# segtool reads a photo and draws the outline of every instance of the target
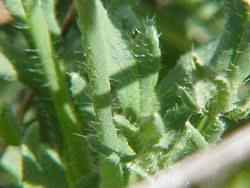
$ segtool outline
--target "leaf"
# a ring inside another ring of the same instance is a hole
[[[100,187],[102,188],[115,187],[124,187],[125,185],[124,173],[121,165],[119,156],[113,153],[114,154],[112,154],[106,158],[101,159],[101,166],[102,164],[101,173],[101,177],[102,179]],[[109,179],[112,175],[113,179]]]
[[[143,117],[148,116],[153,113],[157,111],[156,105],[157,101],[155,90],[156,85],[158,80],[158,73],[160,69],[160,62],[161,52],[159,42],[159,35],[155,26],[154,19],[146,19],[145,21],[139,24],[135,28],[130,39],[130,47],[133,51],[133,54],[137,64],[138,74],[138,78],[140,86],[140,116]]]
[[[40,140],[39,132],[38,126],[34,125],[27,129],[24,137],[24,141],[22,147],[22,152],[24,160],[24,179],[25,183],[32,185],[38,185],[50,188],[58,187],[67,188],[67,184],[63,166],[60,160],[56,151],[42,144]]]
[[[82,31],[86,32],[84,34],[89,36],[87,40],[91,40],[91,46],[85,46],[86,52],[91,51],[93,60],[100,63],[106,64],[108,73],[112,82],[114,88],[120,105],[124,112],[128,114],[139,114],[140,108],[140,95],[139,84],[137,74],[137,70],[136,63],[131,53],[128,49],[126,42],[124,41],[120,32],[112,23],[109,17],[107,12],[104,8],[101,2],[96,0],[92,3],[84,3],[86,8],[81,8],[86,11],[82,16],[84,23],[82,23]],[[88,43],[86,40],[84,44]],[[100,95],[104,95],[104,93]]]
[[[4,143],[10,145],[19,145],[21,141],[21,133],[16,121],[15,122],[15,117],[9,106],[6,105],[8,104],[0,104],[0,136]]]
[[[41,83],[46,85],[47,93],[45,89],[41,90],[41,93],[45,92],[45,96],[50,96],[52,107],[55,110],[54,113],[58,122],[60,133],[62,139],[63,145],[61,149],[62,157],[67,170],[67,179],[70,186],[76,186],[83,176],[89,176],[91,172],[91,158],[89,155],[89,149],[86,144],[85,140],[74,135],[74,134],[81,133],[82,129],[81,124],[71,102],[69,93],[65,77],[65,71],[54,56],[52,41],[42,7],[41,1],[32,1],[26,0],[23,2],[27,15],[27,23],[30,29],[31,40],[35,47],[39,58],[38,65],[40,71],[45,76]],[[89,162],[83,163],[82,164],[80,159],[83,159]],[[36,73],[34,77],[39,77],[39,73]],[[87,147],[80,147],[85,146]]]
[[[119,151],[118,149],[120,155],[122,156],[120,157],[128,157],[135,156],[135,152],[133,150],[130,146],[126,138],[127,137],[122,136],[124,135],[119,135],[118,133],[119,138],[118,143],[119,147]]]
[[[44,13],[48,27],[50,32],[56,35],[60,35],[60,28],[56,18],[56,14],[55,9],[56,1],[54,0],[44,0],[40,1],[42,9]],[[22,1],[20,0],[6,0],[5,2],[7,7],[11,12],[14,16],[19,17],[23,20],[25,21],[27,18],[27,17],[26,13],[30,14],[33,6],[38,2],[27,0]],[[24,7],[25,8],[27,12],[25,13]]]
[[[89,85],[84,77],[83,77],[77,72],[71,72],[69,73],[70,85],[70,92],[73,99],[74,106],[77,108],[77,112],[79,112],[79,118],[86,124],[91,124],[91,122],[95,121],[95,113],[92,99],[89,93]]]
[[[195,98],[192,96],[192,92],[187,89],[187,88],[179,86],[177,91],[177,95],[179,94],[182,101],[186,106],[191,107],[189,108],[193,111],[198,111],[200,110],[198,105],[196,101],[195,102]]]
[[[201,134],[199,131],[199,130],[192,126],[192,124],[188,121],[187,120],[185,127],[186,125],[187,130],[191,133],[191,139],[194,144],[195,144],[198,149],[203,149],[207,147],[208,146],[208,142],[206,140]]]
[[[238,47],[242,39],[242,35],[244,34],[245,25],[248,19],[248,11],[243,1],[234,0],[230,0],[225,2],[225,6],[227,11],[227,20],[226,22],[224,31],[221,37],[220,36],[220,41],[217,47],[213,57],[211,60],[211,64],[218,72],[226,71],[230,64],[235,64],[236,62],[237,57],[240,50]]]
[[[163,117],[166,128],[172,130],[178,130],[183,128],[183,126],[189,117],[191,116],[192,112],[189,107],[184,104],[180,104],[179,106],[178,102],[176,105],[171,108],[167,109]]]
[[[22,1],[20,0],[5,0],[5,4],[10,11],[14,16],[19,17],[23,19],[25,19],[26,16],[25,13],[24,9],[22,5]]]
[[[139,178],[145,178],[149,180],[152,179],[148,176],[151,175],[152,175],[158,172],[163,166],[162,167],[163,160],[162,162],[165,153],[163,150],[156,147],[150,147],[150,149],[144,150],[143,151],[143,152],[138,153],[136,158],[135,158],[127,164],[127,167],[131,174],[132,178],[138,181],[141,179]]]
[[[140,128],[137,134],[136,138],[136,150],[141,153],[146,152],[144,151],[151,150],[148,148],[151,148],[158,144],[159,141],[164,134],[165,132],[165,126],[162,119],[158,114],[155,114],[149,117],[146,117],[141,121],[139,126],[138,127]]]
[[[193,94],[195,98],[195,100],[200,110],[204,111],[205,110],[207,105],[212,98],[215,94],[216,92],[216,86],[211,81],[207,80],[200,80],[195,83],[193,87]]]
[[[0,185],[3,186],[9,186],[11,185],[20,186],[22,181],[22,160],[21,151],[19,147],[11,146],[9,146],[4,153],[0,160]]]
[[[177,63],[177,64],[160,82],[157,86],[157,94],[161,110],[164,113],[166,109],[174,106],[178,100],[178,96],[176,96],[176,92],[178,87],[183,87],[190,90],[193,90],[193,85],[196,84],[196,81],[201,81],[200,79],[209,78],[207,77],[211,75],[212,71],[209,71],[209,62],[213,55],[218,42],[217,40],[216,40],[201,48],[196,49],[182,56]],[[196,101],[197,105],[202,101]],[[195,96],[192,92],[191,97]],[[201,108],[201,106],[198,107]]]
[[[131,123],[128,119],[125,118],[127,117],[120,115],[116,114],[113,116],[113,120],[116,127],[118,131],[118,133],[122,134],[124,136],[129,140],[127,141],[132,141],[136,138],[134,138],[136,134],[139,130],[138,127],[137,127]]]
[[[117,128],[125,132],[132,133],[134,133],[138,131],[138,128],[136,127],[132,124],[130,122],[126,117],[121,115],[115,114],[113,118],[115,125],[116,123]]]
[[[120,20],[124,18],[124,16],[118,14],[119,18],[110,17],[117,14],[108,14],[104,7],[100,8],[97,2],[96,9],[96,19],[95,17],[96,26],[95,30],[92,30],[93,38],[98,38],[104,42],[105,48],[105,57],[107,58],[109,73],[111,78],[111,82],[121,107],[126,114],[133,117],[137,117],[150,115],[150,113],[156,111],[154,107],[156,103],[155,86],[157,82],[159,68],[161,51],[160,53],[158,34],[152,20],[148,19],[145,22],[141,23],[139,21],[131,22],[134,28],[139,24],[141,28],[136,28],[135,32],[139,32],[134,36],[127,36],[123,30],[119,31],[112,21],[115,20],[115,24],[122,24]],[[104,56],[100,54],[100,61],[104,60]],[[127,10],[125,7],[124,11],[131,12],[131,8]],[[91,47],[85,47],[87,48],[92,49],[96,46]],[[122,6],[118,6],[120,10]],[[97,53],[96,58],[99,57]]]
[[[180,131],[175,140],[175,141],[174,145],[171,148],[169,152],[165,154],[163,161],[164,165],[165,168],[170,166],[172,165],[179,160],[180,160],[192,152],[196,149],[192,143],[191,137],[192,139],[193,135],[192,131],[189,130],[188,127],[185,127],[185,129]]]
[[[41,6],[43,10],[48,26],[50,32],[56,35],[60,35],[61,31],[58,23],[56,17],[56,10],[55,12],[56,1],[54,0],[42,0],[41,2]]]
[[[81,76],[79,73],[75,72],[72,72],[69,74],[70,78],[70,90],[72,94],[73,98],[74,97],[78,95],[85,89],[86,89],[87,85],[87,84],[86,80],[82,77]]]
[[[204,136],[208,143],[215,143],[219,142],[222,138],[222,136],[226,129],[226,123],[222,120],[217,117],[214,119],[207,116],[204,116],[201,122],[201,123],[205,122],[206,124],[204,128],[200,131],[203,136]],[[203,127],[200,125],[198,125],[198,127]]]
[[[223,76],[217,76],[214,81],[214,83],[216,86],[216,92],[214,96],[212,98],[208,105],[208,113],[213,117],[219,114],[220,113],[227,112],[231,110],[232,110],[233,106],[232,101],[232,93],[229,81],[228,80],[228,79]]]
[[[167,130],[166,133],[163,134],[159,141],[156,145],[156,147],[158,147],[166,151],[170,151],[169,150],[173,144],[176,139],[176,137],[178,134],[179,133],[175,130]]]
[[[193,76],[192,74],[195,69],[195,65],[193,64],[192,59],[186,58],[188,59],[183,60],[181,59],[178,63],[161,81],[157,87],[157,93],[159,101],[161,111],[164,113],[164,111],[170,107],[174,106],[176,104],[178,96],[176,96],[177,86],[177,85],[185,87],[190,87],[190,86],[192,82]]]
[[[77,1],[77,6],[80,19],[79,25],[82,33],[83,45],[86,51],[87,64],[90,82],[90,86],[92,90],[93,101],[98,122],[100,124],[98,132],[99,142],[106,148],[112,151],[130,156],[132,153],[126,142],[117,135],[117,131],[113,123],[111,104],[110,76],[114,74],[120,79],[115,81],[116,87],[125,81],[127,85],[129,83],[124,78],[132,79],[130,73],[137,67],[129,67],[131,65],[133,59],[126,46],[119,31],[115,28],[109,19],[108,15],[100,0],[96,0],[87,3],[87,1]],[[137,99],[133,100],[135,95],[137,97],[137,91],[133,91],[129,84],[124,87],[120,88],[116,91],[118,94],[118,98],[121,103],[124,110],[127,109],[132,110],[131,112],[135,113],[134,109],[131,105],[138,108]]]
[[[16,81],[17,79],[17,74],[15,69],[9,60],[5,55],[4,57],[4,54],[0,52],[0,68],[1,66],[0,73],[0,80],[7,81]]]

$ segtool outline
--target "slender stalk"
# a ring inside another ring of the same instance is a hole
[[[65,163],[67,177],[70,188],[75,188],[78,183],[85,177],[89,176],[91,172],[91,163],[88,149],[86,146],[86,142],[81,138],[73,135],[76,133],[80,133],[80,124],[75,114],[71,104],[67,88],[65,84],[64,76],[58,64],[54,60],[52,46],[47,24],[44,17],[39,0],[29,13],[27,18],[27,22],[29,27],[33,42],[38,51],[38,54],[40,58],[42,68],[47,80],[49,89],[56,112],[57,117],[59,121],[61,132],[63,136],[63,159]]]

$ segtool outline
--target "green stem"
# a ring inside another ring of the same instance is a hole
[[[105,33],[101,30],[105,27],[105,21],[99,19],[105,11],[100,1],[101,0],[77,0],[76,5],[79,17],[79,25],[82,35],[82,46],[84,47],[87,58],[87,62],[88,70],[90,81],[90,85],[92,88],[92,93],[94,105],[99,125],[98,130],[99,141],[109,150],[119,152],[120,147],[119,144],[119,140],[116,129],[113,123],[112,117],[111,98],[111,90],[110,86],[108,65],[111,59],[109,51],[108,53],[109,48],[107,45]],[[105,159],[101,155],[101,186],[104,188],[115,188],[122,187],[123,183],[122,177],[119,175],[120,178],[114,179],[117,175],[121,173],[119,169],[116,164],[109,161]],[[108,154],[110,154],[113,156],[112,152]]]
[[[108,67],[109,60],[110,58],[107,54],[106,50],[108,49],[104,40],[105,37],[101,31],[102,29],[102,24],[100,20],[95,18],[100,11],[101,6],[95,4],[102,3],[98,0],[87,1],[85,0],[76,1],[79,17],[79,25],[82,35],[83,40],[82,44],[86,51],[87,59],[88,72],[90,80],[90,85],[92,88],[92,94],[94,102],[95,109],[100,126],[100,140],[103,144],[105,146],[115,151],[118,151],[117,143],[114,142],[118,139],[115,127],[113,123],[112,117],[110,85]]]
[[[71,104],[70,99],[67,88],[65,84],[64,75],[60,69],[58,64],[56,64],[54,60],[52,46],[47,24],[42,11],[39,0],[33,7],[27,18],[27,21],[30,28],[30,32],[35,46],[37,48],[41,63],[41,66],[48,82],[48,86],[56,112],[57,117],[59,121],[61,132],[63,136],[63,147],[62,151],[66,169],[66,173],[69,185],[70,188],[75,188],[78,183],[85,177],[89,176],[91,172],[91,163],[88,149],[86,146],[86,142],[81,138],[73,135],[80,132],[81,127],[79,122],[75,114]]]

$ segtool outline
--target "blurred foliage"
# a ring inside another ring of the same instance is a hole
[[[250,35],[247,31],[250,27],[248,15],[249,7],[240,0],[119,0],[95,0],[90,3],[78,0],[74,8],[71,0],[0,0],[0,20],[0,24],[0,187],[9,188],[64,188],[91,187],[113,188],[126,187],[157,172],[161,169],[166,168],[195,151],[205,149],[208,145],[220,142],[224,135],[232,132],[243,122],[249,122],[249,89],[248,77],[250,73],[248,62],[250,50],[249,46]],[[233,188],[248,188],[250,174],[249,163],[234,173],[221,186]],[[12,15],[11,19],[5,17],[7,9]]]

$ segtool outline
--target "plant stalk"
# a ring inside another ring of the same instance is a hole
[[[112,115],[111,100],[111,91],[108,64],[111,59],[109,51],[108,53],[109,48],[106,42],[106,36],[104,36],[103,28],[105,28],[105,23],[98,19],[101,15],[105,11],[102,4],[100,0],[76,0],[76,6],[79,18],[79,26],[82,36],[82,45],[85,50],[86,57],[87,57],[86,61],[90,80],[90,86],[92,90],[92,94],[94,105],[95,110],[99,126],[98,125],[97,132],[99,141],[106,149],[111,151],[108,155],[112,156],[117,155],[113,152],[119,152],[119,140],[116,129],[113,123]],[[101,188],[119,188],[123,187],[123,180],[121,172],[117,164],[113,163],[102,155],[100,155],[101,175]],[[114,181],[114,177],[119,177],[117,178]]]

